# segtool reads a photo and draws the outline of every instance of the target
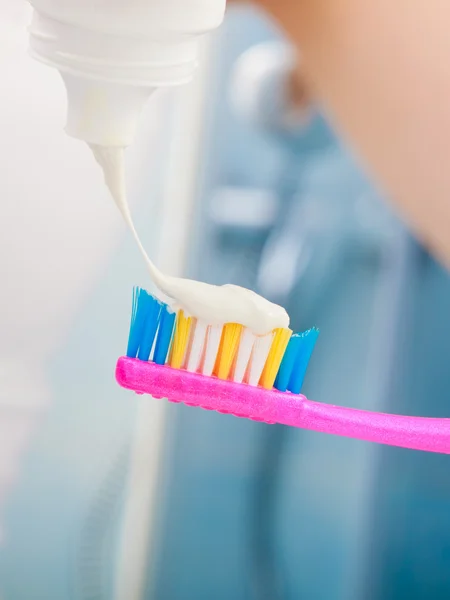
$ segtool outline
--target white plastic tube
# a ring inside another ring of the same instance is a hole
[[[197,64],[198,45],[200,36],[218,27],[223,19],[226,0],[31,0],[34,10],[30,31],[31,52],[38,59],[58,69],[63,76],[68,98],[67,133],[88,143],[106,146],[127,146],[132,142],[142,105],[157,87],[183,84],[191,80]]]

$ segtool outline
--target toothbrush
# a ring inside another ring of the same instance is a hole
[[[140,288],[135,288],[133,295],[133,308],[126,356],[119,358],[116,368],[116,379],[120,386],[140,394],[148,394],[157,399],[166,398],[170,401],[273,424],[277,423],[310,430],[411,449],[450,454],[450,419],[414,417],[371,412],[315,402],[300,394],[307,367],[319,333],[315,328],[300,334],[294,334],[288,329],[279,329],[264,336],[257,336],[239,324],[228,323],[221,327],[186,316],[182,310],[175,311]]]

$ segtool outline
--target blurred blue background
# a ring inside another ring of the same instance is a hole
[[[250,287],[287,307],[295,331],[317,325],[321,331],[303,392],[314,400],[367,409],[426,416],[449,416],[450,278],[407,232],[346,146],[337,138],[319,107],[299,126],[281,124],[276,115],[281,106],[280,77],[276,69],[257,87],[241,90],[235,66],[251,47],[279,48],[287,43],[263,16],[248,9],[232,10],[217,41],[205,112],[206,133],[201,152],[197,205],[192,221],[188,275],[214,283],[231,282]],[[238,419],[173,405],[166,407],[167,433],[163,447],[151,552],[143,561],[141,597],[147,600],[401,600],[447,600],[450,596],[450,465],[448,457],[386,447]],[[113,383],[114,360],[124,351],[132,285],[146,279],[130,238],[123,230],[92,279],[62,342],[43,364],[54,398],[23,458],[17,482],[8,495],[3,517],[4,540],[0,560],[0,599],[5,600],[40,599],[108,599],[117,597],[117,576],[123,556],[133,554],[133,537],[124,538],[121,533],[127,501],[127,488],[138,407],[136,401]],[[152,174],[163,172],[170,150],[169,125],[157,140],[151,171],[141,185],[135,214],[150,252],[156,247],[158,220],[150,199],[161,196],[162,181]]]

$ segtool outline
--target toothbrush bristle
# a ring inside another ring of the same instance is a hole
[[[133,297],[132,312],[127,350],[127,356],[131,358],[136,358],[141,347],[146,330],[148,319],[156,301],[153,297],[144,290],[138,288],[134,288],[133,293]]]
[[[188,351],[185,362],[185,369],[191,372],[198,372],[201,368],[202,359],[204,354],[206,341],[207,341],[207,325],[202,321],[195,318],[192,326]]]
[[[269,355],[270,350],[272,343],[274,334],[271,332],[263,336],[255,336],[255,340],[250,358],[244,378],[244,382],[253,386],[257,386]]]
[[[284,354],[290,338],[292,334],[292,330],[280,328],[275,330],[275,332],[269,354],[260,379],[259,384],[266,389],[272,389]]]
[[[187,350],[192,322],[192,317],[186,317],[183,310],[179,310],[176,317],[175,330],[169,355],[169,365],[173,368],[179,369],[182,367],[185,355]]]
[[[300,334],[294,334],[290,340],[279,369],[274,386],[281,391],[289,391],[293,393],[300,393],[308,365],[310,359],[319,334],[318,329],[313,328]]]
[[[220,326],[208,326],[204,352],[204,357],[202,357],[202,363],[200,367],[199,372],[206,376],[212,376],[217,357],[221,340],[223,328]]]
[[[289,391],[296,394],[300,393],[306,373],[307,368],[320,331],[315,328],[313,328],[300,335],[301,342],[291,374],[289,386]]]
[[[232,380],[239,384],[243,382],[251,359],[253,348],[255,343],[256,337],[248,328],[244,328],[242,333],[238,350],[236,354],[234,368],[232,369],[231,376]]]
[[[171,344],[176,316],[174,312],[170,311],[167,305],[163,305],[161,311],[159,326],[156,338],[153,360],[156,364],[163,365],[166,363],[167,358]]]
[[[147,316],[144,328],[143,329],[137,358],[145,361],[149,360],[151,352],[153,348],[155,338],[159,323],[162,306],[160,302],[153,298],[152,301],[148,303],[147,310]]]
[[[175,313],[165,304],[161,302],[140,288],[134,288],[131,320],[127,351],[127,357],[169,366],[173,368],[249,385],[299,394],[302,386],[308,364],[319,333],[317,329],[313,328],[303,333],[293,335],[290,329],[280,328],[260,337],[240,324],[228,323],[222,326],[211,325],[194,317],[187,316],[182,309]]]
[[[215,365],[213,372],[219,379],[228,379],[232,367],[238,350],[241,334],[244,328],[241,324],[229,323],[224,326]]]

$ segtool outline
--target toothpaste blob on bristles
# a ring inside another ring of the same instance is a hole
[[[279,328],[288,328],[290,320],[288,314],[284,308],[269,301],[251,290],[235,285],[229,284],[221,286],[217,286],[193,280],[169,278],[171,280],[163,291],[169,296],[175,300],[175,308],[180,308],[193,317],[200,318],[212,325],[222,325],[226,323],[237,323],[249,329],[256,335],[262,335]]]
[[[305,333],[292,335],[292,331],[287,328],[276,328],[267,333],[260,335],[254,333],[248,328],[238,323],[212,324],[187,314],[181,308],[176,312],[169,306],[159,301],[144,290],[136,288],[133,295],[133,306],[127,354],[128,357],[185,370],[199,374],[270,389],[274,386],[284,391],[299,393],[310,357],[319,332],[314,328]]]
[[[152,280],[159,290],[174,301],[174,305],[183,310],[186,314],[212,326],[221,326],[227,323],[236,323],[248,329],[255,335],[269,334],[272,330],[289,328],[289,317],[284,308],[268,301],[254,292],[235,285],[217,286],[193,280],[169,276],[163,273],[156,267],[147,254],[140,240],[133,223],[126,197],[124,147],[103,147],[91,144],[91,149],[104,174],[105,182],[113,198],[132,234],[148,268]]]

